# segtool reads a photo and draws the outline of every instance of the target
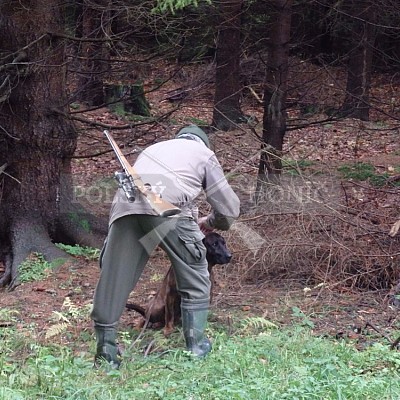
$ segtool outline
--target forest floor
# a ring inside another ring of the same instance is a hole
[[[229,325],[232,314],[240,317],[259,316],[284,326],[293,322],[309,326],[315,334],[351,340],[361,347],[373,341],[392,342],[400,335],[398,311],[388,300],[389,287],[361,289],[340,280],[322,279],[320,274],[304,272],[299,278],[289,275],[296,270],[296,259],[276,269],[287,269],[282,275],[275,271],[270,257],[268,243],[285,243],[293,237],[284,231],[301,231],[305,226],[305,219],[298,228],[287,210],[280,209],[280,219],[271,224],[271,215],[263,219],[268,211],[251,207],[251,196],[258,165],[260,143],[254,131],[260,133],[263,108],[250,96],[243,101],[243,113],[252,116],[252,128],[242,124],[232,132],[217,132],[211,136],[214,150],[242,202],[243,212],[237,229],[224,234],[233,253],[231,264],[216,269],[216,284],[211,319]],[[343,177],[337,174],[337,167],[357,163],[372,165],[374,174],[395,180],[400,173],[400,151],[399,128],[381,113],[373,112],[370,123],[348,119],[316,125],[288,132],[285,141],[285,156],[289,160],[298,160],[298,165],[314,176],[322,174],[335,180],[333,188],[340,188],[340,201],[356,210],[377,217],[374,226],[387,245],[388,239],[395,263],[399,261],[400,241],[387,235],[392,225],[400,217],[399,190],[397,186],[371,187],[368,182],[349,179],[344,183]],[[55,312],[65,311],[65,298],[80,308],[90,306],[99,273],[98,262],[76,257],[73,261],[53,271],[44,280],[21,284],[13,292],[0,291],[0,302],[2,309],[17,310],[19,327],[34,326],[40,340],[55,322]],[[82,131],[73,166],[73,172],[77,197],[86,207],[100,215],[107,216],[115,188],[112,176],[119,166],[99,128]],[[160,139],[172,138],[176,129],[183,124],[209,122],[212,116],[212,85],[206,85],[191,96],[169,117],[169,121],[160,121],[144,128],[112,130],[118,143],[125,144],[124,151],[133,162],[140,148]],[[169,263],[164,254],[157,250],[152,256],[136,289],[131,295],[131,300],[143,304],[154,294]],[[172,81],[162,90],[148,94],[153,113],[159,115],[170,111],[177,105],[164,100],[168,92],[181,86],[182,82]],[[121,127],[130,122],[127,115],[116,114],[105,108],[83,114],[85,118]],[[376,85],[376,92],[387,97],[382,101],[392,104],[399,88],[391,82],[380,78],[382,82]],[[121,327],[132,327],[138,316],[131,311],[125,311],[121,320]],[[93,331],[88,318],[74,328],[74,334]],[[365,241],[359,234],[360,248],[371,246],[371,252],[375,252],[374,241]],[[62,336],[51,339],[67,344],[72,337]],[[257,251],[250,247],[254,241],[261,244]],[[341,190],[348,182],[352,181],[351,189]],[[208,207],[202,206],[201,211],[206,214]],[[291,255],[276,253],[274,257]],[[248,235],[256,238],[249,242]],[[370,255],[364,253],[364,260]]]

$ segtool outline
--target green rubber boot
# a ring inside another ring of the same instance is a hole
[[[187,350],[197,357],[205,357],[212,349],[211,343],[207,337],[205,337],[204,333],[207,323],[209,301],[200,300],[202,301],[182,299],[181,305],[182,317],[183,332],[186,344]]]
[[[94,365],[97,369],[102,363],[107,362],[114,369],[118,369],[121,363],[121,356],[120,352],[116,343],[116,339],[117,333],[116,328],[112,327],[107,327],[95,325],[95,329],[97,344],[97,346]]]

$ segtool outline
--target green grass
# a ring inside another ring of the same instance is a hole
[[[82,257],[89,261],[98,260],[99,258],[100,253],[100,249],[90,247],[86,246],[74,245],[68,245],[60,243],[56,243],[56,246],[67,253],[73,256],[78,257]]]
[[[345,164],[337,168],[344,179],[360,181],[367,181],[373,186],[379,187],[386,185],[391,174],[385,173],[377,173],[375,168],[372,164],[359,162],[352,164]],[[399,169],[398,165],[397,167],[393,168],[396,173]],[[398,182],[393,182],[392,185],[398,185]]]
[[[194,360],[183,350],[183,340],[178,332],[173,339],[164,339],[159,332],[150,334],[160,342],[159,351],[144,357],[142,341],[137,344],[134,351],[126,351],[121,369],[117,371],[104,369],[94,370],[92,366],[94,339],[89,337],[89,351],[75,351],[69,346],[51,345],[43,346],[36,344],[34,338],[12,327],[2,329],[0,345],[0,399],[54,399],[99,400],[118,399],[209,400],[340,399],[400,399],[400,354],[379,343],[360,352],[350,343],[312,336],[310,330],[297,326],[280,330],[261,318],[256,320],[246,319],[231,336],[222,328],[210,323],[210,335],[213,339],[213,351],[204,360]],[[132,340],[131,333],[125,333],[120,336],[128,348]],[[73,347],[80,348],[79,343],[73,341]]]
[[[346,164],[338,167],[338,171],[342,174],[345,179],[352,179],[362,181],[364,181],[374,176],[375,176],[375,169],[373,165],[368,163],[359,162],[352,164]]]

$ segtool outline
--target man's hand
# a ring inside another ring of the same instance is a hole
[[[205,234],[209,233],[213,231],[213,228],[209,225],[207,221],[207,217],[202,217],[198,219],[198,224],[203,234]]]

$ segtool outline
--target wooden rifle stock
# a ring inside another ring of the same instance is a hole
[[[160,216],[165,217],[175,215],[181,212],[180,208],[177,207],[165,200],[164,200],[157,194],[148,189],[144,184],[142,180],[135,170],[126,159],[122,152],[115,141],[110,133],[106,129],[104,133],[111,145],[126,175],[131,178],[134,185],[139,191],[146,199],[154,211],[158,213]]]

